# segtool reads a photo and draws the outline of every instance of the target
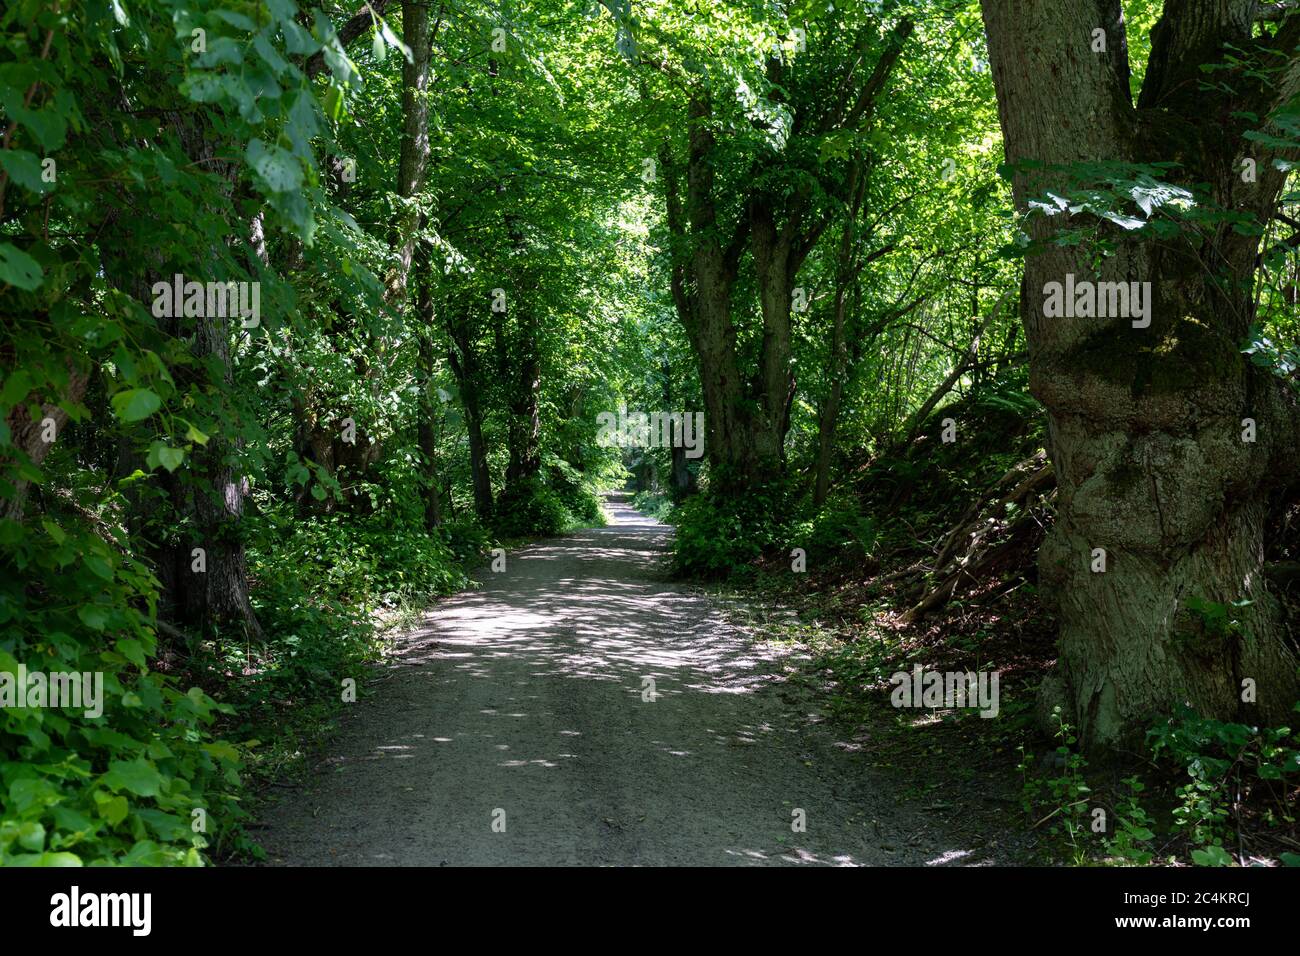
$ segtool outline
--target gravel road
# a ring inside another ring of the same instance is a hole
[[[669,528],[634,511],[617,495],[606,503],[612,523],[510,553],[504,572],[482,572],[483,588],[447,599],[428,614],[425,625],[407,636],[300,785],[269,806],[255,835],[267,850],[269,863],[287,865],[917,865],[962,862],[966,852],[942,838],[943,821],[894,796],[898,789],[855,754],[864,744],[843,739],[823,720],[813,693],[784,679],[787,651],[757,642],[727,622],[714,599],[665,578]]]

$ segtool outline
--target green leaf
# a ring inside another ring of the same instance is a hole
[[[341,89],[336,85],[332,84],[325,90],[325,100],[323,106],[325,115],[336,122],[343,116],[343,95]]]
[[[43,272],[36,260],[10,243],[0,243],[0,281],[27,291],[35,290],[43,280]]]
[[[78,618],[89,628],[96,631],[102,631],[107,624],[108,616],[104,609],[94,605],[84,605],[78,609]]]
[[[320,44],[302,27],[292,19],[293,14],[283,17],[277,15],[285,41],[285,50],[292,55],[312,55],[320,49]],[[267,5],[273,7],[279,0],[273,0]]]
[[[104,581],[112,581],[114,577],[112,565],[104,557],[94,554],[85,556],[84,561],[86,566],[91,572]]]
[[[144,388],[130,389],[119,392],[112,397],[112,404],[117,415],[123,422],[134,422],[149,417],[161,407],[161,400],[158,395],[149,389]]]
[[[181,92],[194,102],[203,103],[210,103],[219,101],[224,95],[224,89],[221,78],[218,74],[197,71],[190,74],[181,85]]]
[[[25,849],[34,852],[41,852],[44,848],[44,844],[46,833],[44,826],[34,821],[25,821],[19,825],[17,838],[17,842]]]
[[[23,401],[32,390],[32,380],[27,370],[18,368],[5,379],[3,388],[0,388],[0,405],[11,407]]]
[[[253,42],[254,48],[258,54],[278,77],[288,69],[288,64],[272,45],[267,36],[268,30],[264,30],[256,35]]]
[[[256,30],[257,26],[252,20],[243,14],[228,10],[218,9],[213,12],[216,17],[234,26],[239,29],[249,32]]]
[[[39,145],[47,152],[59,149],[64,143],[67,130],[66,121],[56,104],[46,108],[34,110],[23,107],[14,110],[15,118],[29,130]]]
[[[203,748],[215,758],[219,760],[228,760],[236,763],[240,763],[240,757],[236,747],[225,741],[215,741],[215,742],[204,744]]]
[[[200,430],[191,423],[187,422],[187,428],[185,436],[186,440],[191,441],[200,445],[206,445],[209,439],[208,435]]]
[[[53,190],[55,183],[43,180],[41,159],[29,151],[12,149],[0,151],[0,164],[13,180],[25,189],[38,194],[43,194]]]
[[[160,463],[170,472],[174,472],[181,464],[184,458],[184,450],[182,449],[169,446],[164,446],[159,449],[158,454]]]
[[[401,40],[385,20],[380,20],[383,41],[401,52],[408,63],[413,61],[412,53],[409,47],[404,43]]]
[[[116,825],[126,818],[129,808],[128,800],[123,795],[111,796],[102,791],[96,791],[95,796],[100,816],[111,825]]]
[[[121,638],[116,642],[115,649],[125,658],[143,669],[147,667],[147,662],[141,642],[131,638]]]
[[[103,777],[104,783],[115,791],[124,789],[139,796],[154,797],[160,795],[162,778],[156,767],[142,757],[132,761],[112,761],[109,770]]]
[[[268,145],[256,138],[249,142],[246,152],[246,157],[249,163],[273,192],[289,192],[298,190],[302,186],[303,176],[301,165],[293,154],[276,145]]]
[[[1191,855],[1193,862],[1200,866],[1219,867],[1231,866],[1233,862],[1232,858],[1221,846],[1212,846],[1202,849],[1192,850]]]

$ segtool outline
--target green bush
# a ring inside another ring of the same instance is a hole
[[[590,479],[562,459],[554,458],[547,467],[547,482],[571,516],[574,524],[586,526],[603,525],[606,519],[601,506],[600,498]]]
[[[573,526],[576,520],[564,503],[560,495],[538,478],[531,478],[519,482],[505,491],[498,501],[493,517],[494,528],[504,537],[551,536],[561,534]]]
[[[504,537],[552,536],[562,534],[576,527],[604,524],[605,520],[599,498],[589,480],[570,465],[553,457],[545,471],[546,477],[537,476],[520,481],[508,487],[498,500],[493,519],[494,529]]]
[[[364,515],[338,513],[295,519],[283,517],[271,520],[271,527],[258,538],[263,543],[249,550],[250,570],[258,584],[288,575],[301,582],[314,595],[374,605],[393,596],[416,600],[452,593],[468,584],[464,559],[479,556],[466,554],[465,541],[459,545],[462,553],[458,555],[446,531],[427,531],[421,527],[395,523],[386,513]],[[467,534],[467,525],[456,525],[458,534]]]
[[[230,712],[197,687],[184,690],[177,680],[148,667],[159,648],[153,622],[160,586],[149,568],[115,545],[125,539],[120,530],[110,530],[113,543],[76,513],[46,514],[38,524],[0,519],[0,672],[12,695],[20,663],[28,673],[87,673],[102,678],[102,716],[85,716],[86,708],[16,707],[7,699],[0,715],[0,866],[109,864],[138,865],[201,865],[204,853],[229,844],[243,813],[238,803],[240,755],[229,742],[212,738],[211,728],[219,712]]]
[[[1288,726],[1264,728],[1206,718],[1183,706],[1177,715],[1159,723],[1148,736],[1154,758],[1183,775],[1185,781],[1174,790],[1178,803],[1173,812],[1175,829],[1185,834],[1192,846],[1192,860],[1203,865],[1225,865],[1232,860],[1223,844],[1232,842],[1235,825],[1233,803],[1247,797],[1260,808],[1262,821],[1269,826],[1294,825],[1294,809],[1290,796],[1300,778],[1300,734]]]
[[[675,511],[676,531],[673,548],[673,569],[675,574],[717,579],[745,572],[749,563],[774,546],[784,546],[788,538],[787,529],[779,516],[787,513],[791,496],[783,486],[773,485],[738,499],[707,492],[687,498]]]
[[[678,505],[674,504],[672,500],[661,491],[650,490],[636,493],[632,500],[632,507],[638,511],[665,523],[676,523],[675,515]]]
[[[790,544],[804,548],[810,557],[844,557],[859,559],[871,554],[875,548],[879,537],[879,528],[876,520],[861,514],[857,500],[847,497],[832,498],[809,519],[794,523],[790,530]]]

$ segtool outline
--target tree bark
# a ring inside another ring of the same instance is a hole
[[[536,476],[540,469],[540,368],[533,344],[530,340],[523,344],[526,353],[521,357],[516,386],[509,404],[510,418],[508,429],[508,462],[506,476],[506,493],[514,491],[521,482],[525,482]]]
[[[244,501],[249,491],[248,479],[236,468],[240,447],[238,439],[232,440],[218,431],[205,444],[194,447],[190,469],[194,477],[192,505],[197,542],[162,548],[160,564],[174,568],[172,605],[206,635],[230,635],[232,630],[241,638],[261,639],[262,631],[250,602],[243,534]],[[182,330],[182,317],[161,320],[165,330],[180,338],[188,330],[192,335],[191,352],[200,359],[212,359],[221,376],[221,393],[232,395],[234,380],[231,353],[232,318],[205,314],[195,317],[193,329]],[[166,117],[190,160],[222,177],[228,190],[233,190],[239,166],[218,157],[218,145],[210,129],[197,124],[195,114],[171,112]],[[199,547],[205,551],[205,570],[200,573],[191,569],[191,548]],[[226,409],[231,421],[236,421],[235,409]]]
[[[47,420],[51,422],[55,442],[70,419],[62,404],[74,405],[81,402],[90,379],[89,374],[69,362],[67,369],[67,381],[57,398],[58,402],[42,401],[40,417],[34,420],[30,417],[27,403],[15,405],[8,415],[7,421],[13,448],[21,452],[21,457],[7,453],[3,456],[21,461],[23,455],[32,466],[39,468],[54,443],[45,441]],[[0,503],[0,517],[18,521],[22,518],[29,481],[15,475],[12,482],[14,491]]]
[[[421,216],[414,204],[424,186],[430,147],[428,129],[429,107],[428,94],[432,40],[427,4],[405,0],[402,4],[403,40],[412,52],[411,61],[402,63],[402,105],[403,129],[399,155],[397,194],[408,203],[402,207],[395,225],[393,244],[397,261],[388,281],[388,299],[400,303],[405,297],[407,283],[415,252]]]
[[[832,307],[832,330],[828,373],[829,390],[818,420],[818,449],[816,458],[813,503],[818,509],[826,502],[829,492],[831,464],[836,430],[847,368],[848,352],[845,339],[845,329],[849,287],[857,288],[858,271],[855,267],[857,256],[857,224],[865,189],[864,163],[858,154],[851,173],[850,190],[851,198],[842,228],[836,263],[835,288]]]
[[[454,318],[448,315],[447,325],[452,344],[448,354],[450,364],[456,378],[466,422],[471,473],[476,513],[481,520],[489,519],[493,510],[493,497],[485,443],[482,430],[484,418],[481,400],[480,362],[472,337],[468,315],[462,313]]]
[[[427,279],[419,284],[416,300],[417,327],[416,331],[417,353],[416,375],[419,386],[419,420],[417,426],[417,440],[424,463],[425,479],[424,524],[430,531],[442,524],[441,489],[437,466],[437,436],[435,426],[438,408],[433,386],[435,367],[435,347],[433,337],[433,325],[435,320],[432,283]]]
[[[1212,222],[1201,231],[1158,243],[1113,232],[1115,250],[1096,274],[1078,246],[1051,245],[1027,259],[1020,307],[1029,347],[1032,391],[1047,408],[1051,454],[1059,486],[1056,522],[1040,553],[1040,578],[1061,620],[1058,669],[1041,690],[1044,706],[1059,699],[1090,750],[1136,743],[1151,719],[1186,702],[1205,715],[1254,723],[1284,719],[1297,698],[1296,657],[1286,644],[1262,571],[1263,520],[1270,478],[1291,465],[1296,418],[1272,376],[1244,361],[1239,348],[1254,317],[1253,282],[1258,239]],[[1014,176],[1014,197],[1019,210],[1049,189],[1069,188],[1063,167],[1072,163],[1178,161],[1172,181],[1185,186],[1208,183],[1213,204],[1268,221],[1283,181],[1264,146],[1245,139],[1247,110],[1262,116],[1294,92],[1296,27],[1288,22],[1276,44],[1252,35],[1248,4],[1218,0],[1169,0],[1153,36],[1151,59],[1137,106],[1132,105],[1120,0],[981,0],[1008,161],[1049,164]],[[1152,283],[1151,326],[1134,329],[1130,320],[1046,317],[1044,287],[1073,273],[1078,279]],[[1223,61],[1228,44],[1287,66],[1280,91],[1239,70],[1206,88],[1200,66]],[[1239,636],[1206,634],[1187,607],[1192,598],[1224,603],[1246,599]],[[1030,219],[1030,239],[1050,241],[1060,217]],[[1242,155],[1257,158],[1258,182],[1245,184],[1239,174]],[[1243,442],[1241,421],[1256,418],[1260,440]],[[1105,29],[1107,53],[1093,53],[1091,39],[1096,28]],[[1243,680],[1257,684],[1257,704],[1242,703]],[[1106,551],[1106,571],[1092,571],[1092,554]]]

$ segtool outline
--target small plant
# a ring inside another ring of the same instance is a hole
[[[1134,775],[1123,781],[1129,789],[1127,796],[1115,810],[1116,823],[1113,836],[1106,840],[1107,851],[1116,859],[1130,865],[1145,866],[1150,864],[1154,855],[1149,845],[1156,835],[1151,828],[1154,821],[1140,803],[1140,796],[1145,787],[1140,778]]]
[[[1192,596],[1184,603],[1190,627],[1185,628],[1184,636],[1188,638],[1207,638],[1217,642],[1238,638],[1243,635],[1243,625],[1237,613],[1254,603],[1248,599],[1222,603]]]
[[[1022,804],[1030,816],[1036,816],[1045,803],[1053,808],[1033,824],[1034,828],[1053,820],[1051,831],[1068,840],[1077,863],[1083,862],[1084,852],[1079,837],[1088,831],[1087,801],[1091,790],[1083,777],[1087,764],[1084,756],[1073,749],[1078,740],[1071,726],[1063,719],[1061,707],[1056,706],[1051,717],[1056,725],[1054,737],[1060,743],[1047,757],[1047,762],[1061,771],[1059,775],[1042,779],[1030,776],[1031,758],[1022,745],[1019,749],[1021,754],[1020,769],[1023,777]]]
[[[1047,781],[1047,788],[1060,812],[1060,821],[1055,825],[1058,830],[1066,835],[1078,855],[1079,849],[1078,836],[1086,830],[1086,811],[1087,795],[1091,792],[1084,779],[1083,772],[1087,765],[1085,758],[1073,748],[1077,741],[1072,726],[1066,723],[1059,707],[1054,708],[1053,718],[1058,727],[1054,735],[1060,743],[1055,749],[1057,764],[1063,771],[1060,775]]]
[[[1294,825],[1295,811],[1290,795],[1300,774],[1300,738],[1288,727],[1261,728],[1205,718],[1184,707],[1177,715],[1154,728],[1149,735],[1153,756],[1182,770],[1188,779],[1175,790],[1179,805],[1173,811],[1175,828],[1188,838],[1193,861],[1202,865],[1230,865],[1231,857],[1224,845],[1238,839],[1241,805],[1248,796],[1260,809],[1259,818],[1267,826]]]

